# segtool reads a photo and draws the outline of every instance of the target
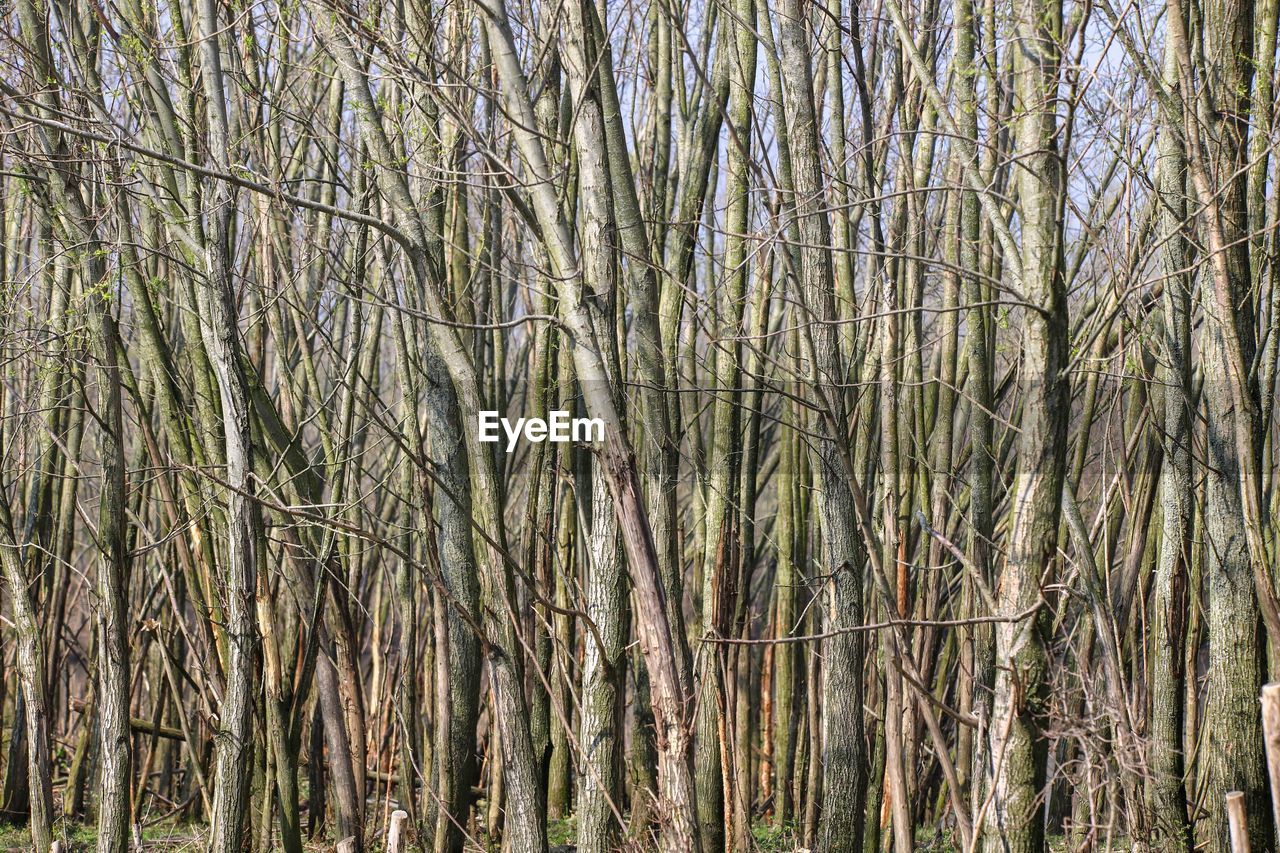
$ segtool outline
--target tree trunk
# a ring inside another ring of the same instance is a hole
[[[805,319],[817,321],[802,335],[804,351],[811,364],[809,380],[820,402],[814,458],[820,500],[819,509],[823,546],[822,573],[829,576],[825,591],[828,632],[858,625],[862,617],[862,583],[853,502],[844,462],[847,418],[844,396],[845,368],[836,333],[829,321],[836,319],[834,285],[830,254],[823,249],[831,243],[831,232],[823,204],[825,183],[821,169],[813,85],[813,61],[805,26],[804,5],[797,0],[783,0],[778,13],[781,53],[780,70],[790,127],[789,138],[801,242],[798,301]],[[822,642],[822,753],[809,758],[821,762],[822,784],[818,848],[827,851],[852,851],[860,849],[866,778],[862,713],[862,673],[865,642],[858,633],[839,633]]]
[[[999,614],[1007,618],[1028,611],[1040,598],[1055,559],[1064,473],[1068,405],[1066,395],[1068,312],[1061,260],[1061,225],[1062,161],[1058,149],[1057,91],[1061,17],[1060,0],[1031,0],[1015,7],[1014,65],[1018,199],[1021,216],[1020,278],[1024,296],[1033,306],[1024,312],[1019,383],[1023,398],[1008,555],[996,592]],[[988,760],[995,768],[990,784],[991,806],[986,826],[985,849],[993,853],[1041,853],[1045,845],[1040,799],[1046,780],[1047,743],[1042,735],[1048,685],[1041,610],[1034,617],[997,624],[995,693],[988,731]]]
[[[197,291],[201,335],[214,371],[219,394],[226,468],[227,542],[224,585],[227,646],[226,683],[219,712],[212,805],[210,850],[220,853],[237,853],[244,837],[253,742],[251,730],[258,648],[254,598],[262,544],[262,522],[253,478],[254,454],[249,405],[250,392],[243,371],[231,257],[231,223],[235,212],[233,188],[225,181],[215,181],[208,189],[203,251],[204,273]],[[222,63],[221,25],[215,0],[202,0],[199,6],[200,58],[206,97],[208,145],[212,159],[221,169],[230,170],[229,129]]]
[[[1174,129],[1183,124],[1180,113],[1163,115],[1170,130],[1160,137],[1159,182],[1165,282],[1163,301],[1163,416],[1165,445],[1161,478],[1161,534],[1150,609],[1152,625],[1150,661],[1151,696],[1149,764],[1150,772],[1146,795],[1153,833],[1152,844],[1160,849],[1190,851],[1192,842],[1187,814],[1184,755],[1182,749],[1185,638],[1193,513],[1191,423],[1195,407],[1191,382],[1190,321],[1193,278],[1184,271],[1189,260],[1185,233],[1187,179],[1184,149]],[[1177,88],[1177,65],[1173,47],[1165,45],[1165,81]],[[1181,14],[1173,3],[1166,14]]]

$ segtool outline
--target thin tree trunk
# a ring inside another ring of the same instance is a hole
[[[1055,560],[1064,474],[1067,418],[1066,384],[1068,312],[1062,269],[1059,209],[1062,190],[1062,162],[1058,147],[1057,95],[1061,5],[1057,0],[1037,0],[1016,8],[1014,60],[1018,200],[1021,213],[1020,277],[1025,296],[1033,307],[1024,312],[1019,383],[1023,397],[1008,558],[999,578],[996,604],[1004,617],[1025,612],[1039,600]],[[1045,844],[1039,797],[1046,781],[1047,745],[1041,734],[1041,717],[1048,689],[1042,615],[996,626],[996,678],[991,720],[988,727],[989,758],[995,770],[990,784],[991,806],[985,834],[985,849],[994,853],[1041,853]]]
[[[609,502],[608,482],[601,458],[592,458],[588,483],[582,483],[580,494],[590,494],[586,556],[583,562],[585,616],[591,624],[584,633],[578,737],[579,759],[576,800],[577,848],[585,853],[605,853],[616,846],[622,818],[619,806],[622,774],[623,692],[625,685],[626,579],[618,537],[618,524]],[[599,145],[605,134],[600,77],[593,73],[599,60],[593,23],[596,14],[587,0],[571,0],[567,5],[567,25],[564,55],[568,94],[578,107],[572,130],[578,168],[580,258],[583,287],[588,294],[593,329],[606,330],[616,328],[617,270],[614,256],[617,239],[608,149]],[[601,339],[606,372],[611,386],[621,378],[617,352],[607,335]],[[583,397],[592,394],[583,378]]]
[[[249,405],[250,393],[243,371],[231,257],[231,223],[235,213],[233,188],[226,182],[216,181],[208,189],[203,251],[204,273],[197,291],[201,335],[215,374],[220,400],[226,469],[227,545],[224,581],[227,644],[226,683],[219,711],[212,804],[210,849],[219,853],[239,851],[245,829],[252,738],[253,696],[258,645],[254,600],[262,543],[262,522],[253,480],[254,454]],[[229,126],[221,56],[223,28],[215,1],[203,0],[199,6],[200,59],[206,96],[208,148],[215,165],[224,170],[230,169]]]
[[[834,285],[830,255],[824,249],[831,241],[830,225],[823,210],[824,182],[820,164],[817,121],[812,79],[813,63],[804,20],[804,6],[797,0],[783,0],[779,8],[781,59],[780,69],[790,126],[789,137],[801,241],[798,302],[807,319],[818,321],[803,336],[804,351],[811,365],[808,379],[821,402],[814,459],[821,501],[819,507],[823,545],[823,574],[830,576],[826,584],[827,630],[840,630],[860,623],[862,587],[853,502],[844,461],[844,426],[847,422],[844,394],[845,368],[835,331],[828,321],[836,318]],[[862,677],[864,641],[859,634],[840,633],[823,641],[822,685],[822,752],[810,757],[822,764],[821,821],[818,848],[828,851],[858,850],[861,841],[866,778],[862,715]]]
[[[1182,749],[1185,637],[1193,505],[1191,440],[1191,420],[1194,410],[1191,385],[1190,328],[1192,277],[1184,271],[1188,262],[1187,239],[1183,232],[1187,212],[1185,152],[1174,131],[1160,136],[1159,182],[1164,249],[1162,261],[1166,279],[1163,296],[1163,425],[1165,447],[1160,481],[1162,525],[1151,606],[1152,626],[1150,664],[1151,696],[1149,778],[1146,798],[1155,835],[1151,842],[1160,849],[1190,851],[1192,842],[1187,815],[1184,755]],[[1177,67],[1173,47],[1165,45],[1165,80],[1176,87]],[[1179,115],[1163,116],[1170,127],[1183,123]],[[1166,14],[1181,14],[1171,7]]]

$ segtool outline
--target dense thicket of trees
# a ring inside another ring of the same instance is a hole
[[[1280,196],[1275,189],[1277,0],[872,0],[295,1],[15,0],[0,8],[0,611],[0,818],[38,851],[92,835],[100,851],[126,851],[159,832],[221,852],[382,845],[393,809],[407,811],[409,843],[425,850],[545,850],[567,838],[580,849],[884,851],[1228,850],[1227,792],[1243,792],[1253,850],[1276,850],[1257,695],[1280,670],[1276,392],[1280,348]],[[479,413],[543,417],[555,409],[601,422],[603,441],[480,443]]]

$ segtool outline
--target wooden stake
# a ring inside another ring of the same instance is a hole
[[[356,840],[354,836],[350,836],[338,842],[336,849],[336,853],[356,853],[357,849]]]
[[[405,810],[397,810],[391,813],[387,834],[385,852],[390,853],[401,853],[401,848],[406,836],[405,829],[409,816]]]
[[[1280,839],[1280,682],[1265,685],[1261,692],[1262,720],[1274,822],[1278,839]]]
[[[1237,791],[1233,791],[1226,794],[1226,806],[1229,826],[1231,847],[1232,853],[1250,853],[1250,846],[1247,830],[1247,817],[1244,800],[1244,793]]]

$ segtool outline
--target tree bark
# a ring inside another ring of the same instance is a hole
[[[1007,618],[1029,610],[1040,598],[1055,559],[1064,476],[1068,403],[1066,395],[1068,312],[1062,266],[1060,212],[1063,168],[1058,146],[1057,91],[1062,12],[1060,0],[1030,0],[1015,6],[1014,59],[1014,102],[1018,200],[1021,217],[1020,269],[1023,294],[1032,306],[1024,312],[1018,384],[1023,398],[1017,445],[1018,468],[1013,488],[1008,555],[996,592],[999,614]],[[989,760],[995,769],[990,783],[991,805],[983,847],[991,853],[1040,853],[1045,846],[1039,800],[1046,781],[1047,744],[1042,733],[1048,688],[1042,617],[1037,617],[998,624],[995,630],[997,671],[988,740]]]

